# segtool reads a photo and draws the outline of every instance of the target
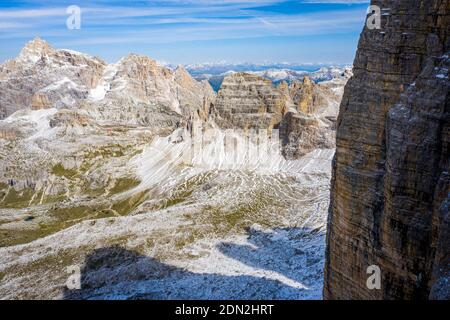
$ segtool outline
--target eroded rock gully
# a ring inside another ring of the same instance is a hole
[[[450,225],[449,209],[450,197],[450,120],[449,92],[450,84],[448,76],[450,43],[450,0],[384,0],[371,2],[382,7],[382,30],[363,30],[353,68],[354,75],[346,87],[337,124],[337,150],[333,166],[332,192],[329,212],[324,287],[324,299],[450,299],[449,271]],[[366,283],[368,277],[367,268],[375,264],[381,268],[381,290],[369,290]]]

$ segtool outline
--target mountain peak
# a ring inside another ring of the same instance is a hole
[[[178,65],[174,72],[176,81],[182,85],[183,86],[188,86],[190,87],[195,85],[197,83],[196,82],[192,77],[188,71],[186,70],[184,66],[180,65]]]
[[[30,45],[39,46],[39,45],[42,46],[49,46],[48,42],[44,40],[38,36],[36,36],[33,40],[29,41],[26,46]]]
[[[310,77],[305,75],[303,79],[303,85],[310,86],[312,85],[312,82]]]
[[[22,50],[21,49],[20,57],[27,60],[31,60],[34,62],[38,61],[42,56],[47,55],[55,50],[46,42],[47,41],[41,39],[40,37],[35,37],[32,41],[28,42]]]
[[[183,65],[178,65],[175,70],[175,75],[179,77],[191,79],[192,78],[190,74]]]
[[[183,65],[179,64],[179,66],[178,64],[175,71],[180,72],[187,73],[187,71],[185,67]]]
[[[140,64],[149,65],[157,65],[157,62],[151,58],[145,55],[141,55],[134,53],[129,53],[126,57],[122,58],[121,61],[128,62],[132,61],[133,62]]]

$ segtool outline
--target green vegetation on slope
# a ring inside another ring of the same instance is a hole
[[[78,171],[75,169],[68,169],[64,167],[60,162],[52,167],[51,173],[52,173],[57,176],[62,177],[66,177],[64,178],[70,179],[74,177],[78,174]]]

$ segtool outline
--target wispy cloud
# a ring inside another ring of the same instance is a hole
[[[13,30],[30,28],[31,26],[27,24],[22,23],[8,22],[0,22],[0,30]]]
[[[269,37],[286,38],[345,33],[359,33],[365,13],[364,0],[221,0],[167,0],[135,1],[111,1],[97,0],[89,2],[89,7],[80,2],[81,12],[81,30],[70,31],[66,29],[66,1],[58,0],[50,0],[46,2],[31,0],[23,0],[25,5],[0,8],[0,41],[8,38],[10,45],[15,39],[19,50],[19,43],[38,35],[47,39],[59,46],[72,47],[83,46],[84,48],[110,44],[133,44],[133,48],[141,45],[164,44],[194,41],[209,41],[264,38]]]

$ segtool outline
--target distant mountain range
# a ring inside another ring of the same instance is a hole
[[[343,65],[307,64],[281,63],[270,63],[262,64],[242,63],[234,64],[223,62],[217,63],[193,64],[185,66],[186,70],[198,81],[204,80],[208,80],[215,91],[219,90],[225,76],[237,72],[245,72],[261,76],[270,80],[275,84],[285,81],[291,83],[296,80],[302,80],[306,74],[316,83],[331,80],[341,76],[344,76],[351,71],[351,66]]]

